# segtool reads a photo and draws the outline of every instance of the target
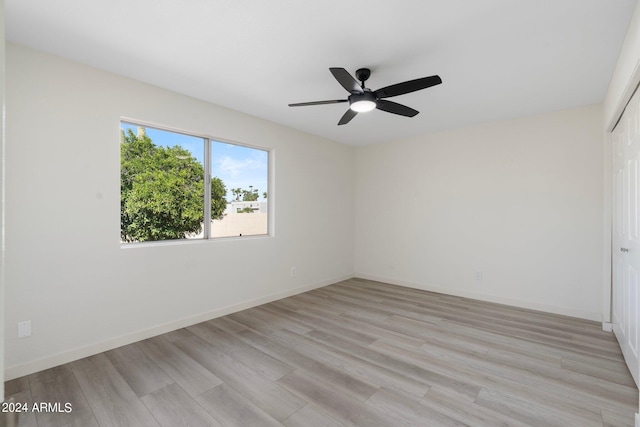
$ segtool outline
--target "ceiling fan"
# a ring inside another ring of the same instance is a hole
[[[365,81],[370,77],[371,71],[367,67],[356,70],[356,79],[343,68],[330,68],[331,72],[336,79],[350,94],[347,99],[309,102],[288,104],[292,107],[329,104],[350,102],[350,107],[341,118],[337,125],[345,125],[354,118],[358,113],[370,111],[376,108],[383,111],[408,117],[413,117],[420,112],[404,105],[383,99],[413,92],[443,83],[438,75],[412,80],[384,87],[375,91],[365,87]]]

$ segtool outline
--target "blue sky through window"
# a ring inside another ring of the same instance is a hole
[[[259,200],[263,200],[263,193],[267,191],[268,173],[268,151],[257,149],[212,140],[211,153],[211,169],[212,176],[221,178],[227,189],[227,201],[233,200],[232,188],[242,188],[248,190],[250,185],[259,192]],[[198,162],[204,164],[204,139],[183,134],[145,127],[146,133],[156,145],[167,147],[178,145],[192,153]],[[136,134],[138,126],[121,122],[121,128],[126,132],[129,128]]]

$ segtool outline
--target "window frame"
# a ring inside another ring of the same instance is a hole
[[[272,190],[273,148],[244,143],[196,132],[186,131],[182,129],[161,125],[140,120],[121,117],[119,121],[119,132],[122,132],[122,125],[137,126],[145,128],[152,128],[159,131],[175,133],[203,140],[203,154],[204,184],[203,207],[204,211],[203,236],[199,238],[171,239],[137,242],[120,242],[121,248],[174,244],[195,244],[213,241],[272,237],[272,219],[273,213],[272,206],[273,188]],[[267,191],[268,196],[266,200],[267,206],[267,226],[264,234],[237,235],[215,237],[211,237],[211,181],[212,177],[211,168],[211,152],[212,142],[217,142],[265,152],[267,156]],[[123,193],[120,192],[120,200]]]

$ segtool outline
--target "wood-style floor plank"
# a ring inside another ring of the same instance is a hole
[[[23,404],[27,406],[27,408],[31,408],[34,402],[31,391],[28,377],[22,377],[6,382],[5,385],[5,397],[7,401],[13,398],[13,402]],[[17,414],[18,426],[23,427],[38,427],[36,417],[36,413],[30,411],[26,412],[12,413],[2,414],[7,416],[0,419],[3,423],[8,417],[12,418],[11,423]]]
[[[368,410],[367,406],[362,402],[354,398],[336,393],[332,385],[314,377],[311,377],[302,370],[296,370],[277,381],[292,391],[302,396],[309,402],[317,406],[345,425],[362,426],[390,426],[394,425],[394,419],[386,414],[375,411]]]
[[[207,392],[196,398],[196,401],[224,426],[252,426],[271,427],[282,426],[279,422],[253,403],[249,401],[243,396],[225,383]]]
[[[284,420],[282,424],[287,427],[297,427],[301,426],[310,427],[342,427],[344,425],[312,405],[310,403],[298,411],[285,420]]]
[[[184,389],[189,394],[194,397],[223,383],[224,382],[176,347],[173,343],[160,336],[139,342],[136,345],[170,377]]]
[[[509,394],[502,393],[495,390],[489,390],[483,388],[475,401],[477,404],[491,409],[502,414],[509,416],[533,426],[565,427],[568,426],[602,426],[602,420],[574,416],[568,412],[564,412],[544,407],[528,400]]]
[[[456,395],[437,387],[432,387],[420,403],[440,413],[444,414],[469,426],[486,427],[508,426],[511,427],[527,427],[528,424],[518,421],[504,414],[488,409],[473,402],[466,401],[462,402]]]
[[[307,403],[303,399],[281,387],[278,383],[270,380],[248,366],[234,359],[225,353],[220,351],[199,337],[195,336],[175,343],[179,348],[222,380],[266,412],[278,420],[284,420]]]
[[[266,377],[274,381],[280,378],[293,370],[291,366],[247,344],[237,337],[215,327],[214,325],[205,322],[188,328],[190,331],[210,344],[224,352],[230,356],[257,371]]]
[[[5,395],[25,403],[72,403],[72,413],[21,413],[19,427],[80,426],[299,426],[322,427],[353,426],[529,426],[610,427],[633,426],[638,406],[638,390],[626,366],[615,337],[595,322],[359,279],[353,279],[178,330],[5,383]]]
[[[429,426],[439,427],[462,426],[465,424],[427,406],[405,399],[398,395],[392,392],[382,388],[365,403],[374,410],[382,412],[393,418],[394,425],[411,427],[413,426],[426,425],[426,420],[428,420]]]
[[[141,400],[153,415],[162,427],[220,427],[221,425],[189,395],[176,383],[172,383],[167,386],[141,397]]]
[[[607,367],[576,361],[569,359],[563,359],[561,365],[563,369],[580,373],[607,381],[623,385],[629,387],[635,387],[635,383],[631,377],[630,378],[626,369],[626,365],[622,367],[626,370],[610,369]]]
[[[347,349],[348,352],[378,365],[387,367],[392,370],[406,376],[412,377],[429,386],[439,385],[452,390],[471,399],[475,398],[481,387],[459,379],[449,377],[438,372],[432,371],[416,364],[384,353],[370,347],[364,347],[348,341],[337,336],[326,332],[315,331],[308,334],[312,339],[338,349]]]
[[[293,349],[248,331],[242,331],[242,337],[252,344],[275,357],[279,357],[289,361],[292,365],[316,377],[322,378],[330,383],[343,394],[348,394],[358,400],[365,401],[380,388],[375,384],[371,383],[357,375],[351,375],[345,372],[344,368],[340,369],[334,367],[324,362],[308,352],[304,352],[300,347]]]
[[[28,380],[34,402],[50,402],[59,404],[61,410],[54,412],[39,412],[35,413],[39,425],[52,427],[61,426],[94,427],[99,426],[97,422],[70,366],[67,364],[31,375]],[[59,412],[67,410],[66,405],[70,403],[69,412]]]
[[[159,427],[158,423],[128,384],[111,363],[104,353],[102,353],[91,357],[72,362],[71,366],[81,388],[100,426],[148,426]]]
[[[162,388],[174,382],[174,381],[135,344],[131,344],[104,353],[113,365],[124,378],[133,391],[139,396],[145,395]]]
[[[341,370],[363,379],[380,387],[385,387],[413,400],[420,400],[430,388],[427,384],[409,376],[394,371],[385,366],[379,365],[355,356],[347,351],[324,345],[306,337],[297,335],[288,331],[280,331],[269,338],[285,345],[291,345],[299,352]],[[245,336],[250,332],[244,331],[241,336]]]

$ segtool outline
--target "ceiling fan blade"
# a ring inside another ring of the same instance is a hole
[[[408,81],[392,85],[377,90],[373,93],[379,98],[383,98],[392,97],[409,93],[430,87],[443,83],[440,77],[436,75],[433,76],[426,77]]]
[[[305,106],[318,105],[331,104],[348,102],[347,98],[342,100],[332,100],[322,101],[308,102],[298,103],[288,104],[289,107]]]
[[[354,118],[358,113],[350,108],[349,108],[342,117],[338,123],[338,125],[342,125],[346,124]]]
[[[385,100],[378,100],[376,103],[376,108],[383,111],[404,116],[409,117],[413,117],[419,113],[418,111],[404,105],[396,103],[391,101]]]
[[[364,92],[357,80],[347,71],[343,68],[330,68],[331,72],[336,79],[348,92],[353,93],[362,93]]]

